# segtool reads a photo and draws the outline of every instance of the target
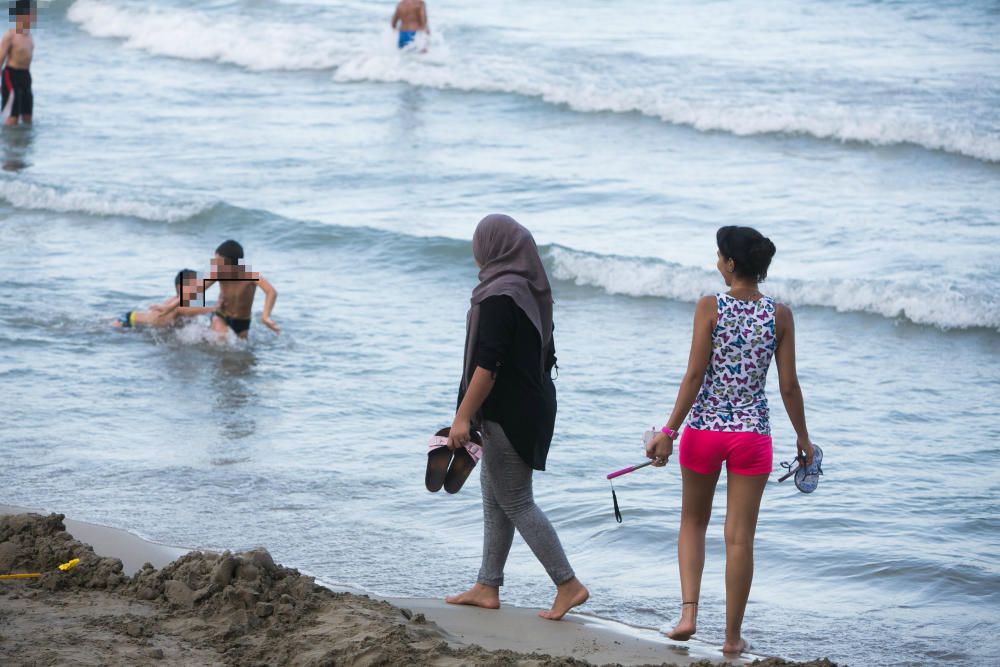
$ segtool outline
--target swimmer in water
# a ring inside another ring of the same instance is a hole
[[[417,32],[423,32],[430,35],[426,6],[423,0],[401,0],[397,6],[391,22],[392,28],[398,31],[398,48],[402,49],[413,43],[416,38]]]
[[[33,103],[32,82],[29,69],[33,58],[34,44],[31,29],[36,17],[36,9],[34,0],[17,0],[9,3],[10,18],[16,27],[7,30],[0,41],[0,61],[4,65],[0,77],[0,101],[4,125],[16,125],[19,121],[25,124],[32,123]]]
[[[154,304],[146,311],[135,310],[126,312],[112,322],[112,326],[119,328],[130,328],[147,327],[164,328],[179,324],[186,318],[213,312],[212,308],[192,306],[190,304],[201,291],[201,283],[195,271],[188,269],[182,269],[175,277],[175,285],[176,295],[159,304]]]
[[[258,287],[265,293],[265,300],[261,322],[275,333],[280,333],[280,327],[270,318],[277,296],[277,291],[265,278],[258,273],[251,272],[243,263],[244,252],[242,246],[234,240],[227,240],[216,249],[216,253],[211,261],[212,267],[210,278],[204,282],[204,290],[218,281],[220,291],[211,322],[211,330],[223,336],[231,329],[239,338],[246,339],[250,328],[253,301]]]

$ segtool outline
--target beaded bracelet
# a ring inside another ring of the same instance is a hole
[[[679,437],[679,432],[667,426],[664,426],[661,430],[661,432],[667,435],[673,440],[677,440]]]

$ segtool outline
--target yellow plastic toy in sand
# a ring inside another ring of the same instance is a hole
[[[43,573],[24,573],[20,574],[16,574],[0,575],[0,580],[14,580],[21,579],[40,578]],[[75,558],[58,566],[58,570],[65,572],[72,569],[80,563],[80,558]]]
[[[67,562],[58,566],[58,569],[65,572],[77,566],[80,562],[80,558],[75,558]]]

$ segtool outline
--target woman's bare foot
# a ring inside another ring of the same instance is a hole
[[[749,649],[749,644],[744,639],[740,638],[735,642],[726,641],[722,648],[723,654],[736,655],[740,654]]]
[[[696,624],[693,619],[689,620],[682,618],[680,622],[670,631],[666,633],[666,636],[671,639],[677,641],[688,641],[696,632]]]
[[[677,625],[670,631],[666,633],[667,638],[677,641],[688,641],[696,632],[697,602],[690,602],[682,605],[682,609],[681,618]]]
[[[460,594],[446,597],[445,601],[450,604],[475,606],[487,609],[500,609],[499,588],[477,583],[472,588],[465,592]]]
[[[539,616],[548,620],[558,621],[562,619],[569,610],[586,602],[589,597],[589,591],[575,577],[557,587],[557,594],[551,609],[538,612]]]

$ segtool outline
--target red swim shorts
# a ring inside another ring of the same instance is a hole
[[[683,432],[679,445],[679,459],[680,465],[700,474],[714,474],[721,470],[722,462],[726,462],[727,472],[745,475],[771,474],[773,464],[772,439],[770,435],[763,435],[752,432],[730,432],[699,430],[688,427]]]

